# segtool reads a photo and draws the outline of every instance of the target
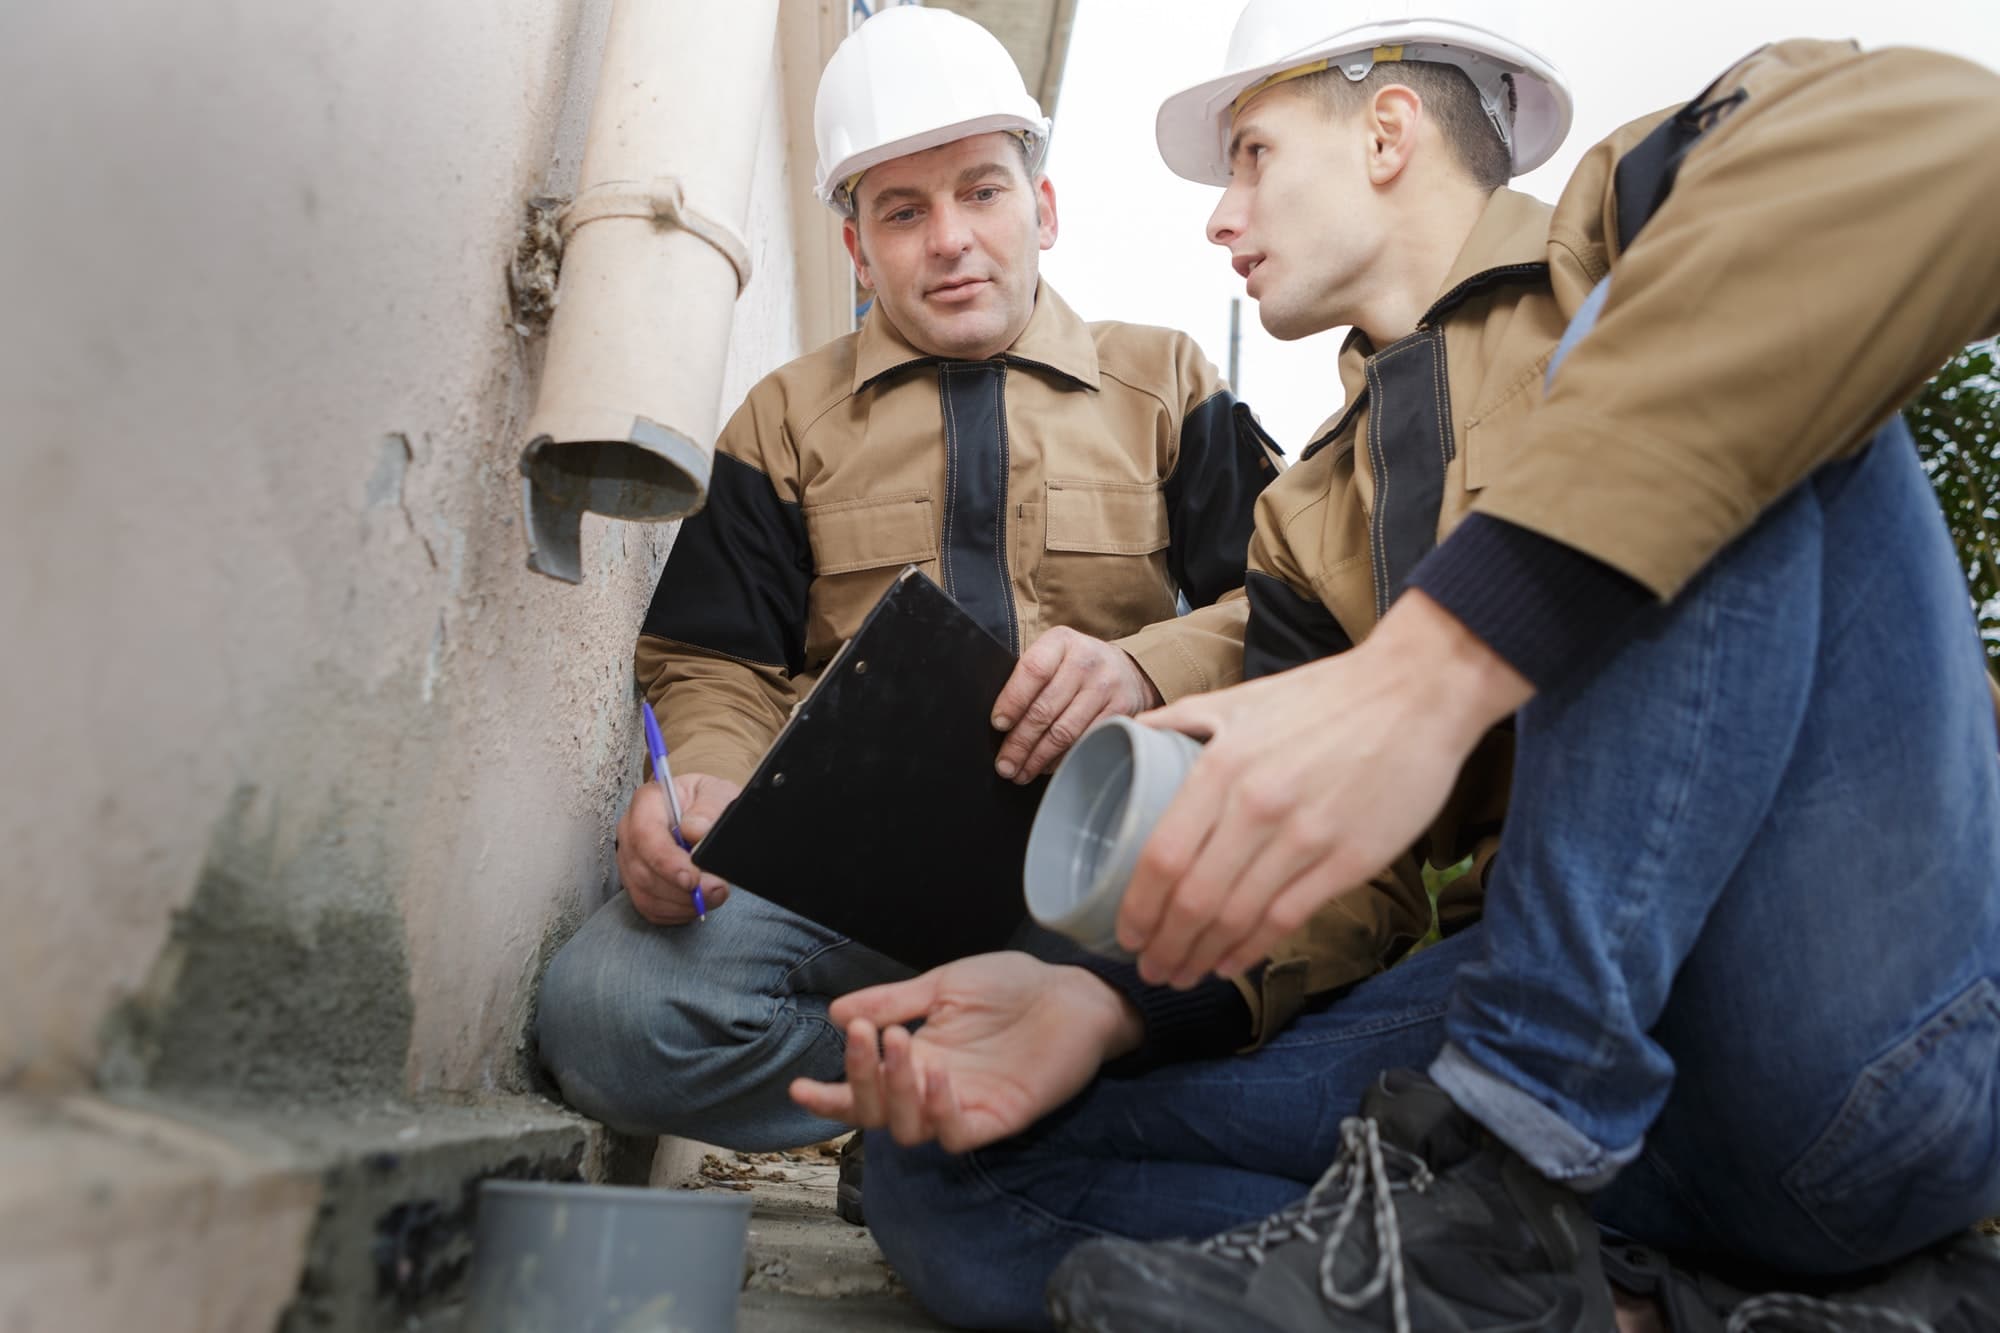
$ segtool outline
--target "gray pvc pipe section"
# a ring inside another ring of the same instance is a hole
[[[510,1181],[485,1181],[480,1188],[470,1297],[461,1327],[469,1333],[725,1333],[735,1331],[752,1199],[746,1194]]]
[[[1034,819],[1025,857],[1025,895],[1030,914],[1042,925],[1101,955],[1125,961],[1133,957],[1116,943],[1115,920],[1142,846],[1202,749],[1201,742],[1180,733],[1148,727],[1123,717],[1104,720],[1085,734],[1058,766]]]

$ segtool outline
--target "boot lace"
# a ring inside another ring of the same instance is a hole
[[[1427,1163],[1415,1154],[1381,1140],[1375,1120],[1351,1116],[1341,1123],[1342,1146],[1334,1162],[1303,1199],[1251,1226],[1210,1237],[1198,1246],[1202,1251],[1262,1266],[1268,1251],[1293,1240],[1321,1243],[1319,1276],[1322,1295],[1331,1305],[1357,1313],[1388,1291],[1395,1333],[1412,1333],[1398,1219],[1393,1198],[1396,1190],[1425,1191],[1435,1178]],[[1375,1269],[1357,1289],[1344,1290],[1335,1278],[1337,1254],[1365,1203],[1369,1203],[1377,1245]],[[1392,1161],[1398,1170],[1394,1178],[1389,1170]]]
[[[1758,1330],[1768,1330],[1772,1333],[1936,1333],[1933,1325],[1923,1318],[1883,1306],[1817,1298],[1797,1293],[1771,1292],[1753,1297],[1739,1304],[1729,1318],[1726,1333],[1754,1333]]]

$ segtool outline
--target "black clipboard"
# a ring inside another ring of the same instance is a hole
[[[965,956],[1007,947],[1027,917],[1022,882],[1026,842],[1047,779],[1021,786],[999,778],[993,767],[1003,737],[990,726],[992,706],[1015,666],[1015,656],[913,565],[904,570],[825,669],[762,760],[747,786],[693,851],[698,867],[919,970]]]

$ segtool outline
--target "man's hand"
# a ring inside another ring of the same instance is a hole
[[[1009,733],[995,761],[1000,776],[1025,785],[1053,765],[1092,723],[1106,716],[1128,716],[1161,704],[1161,696],[1133,658],[1118,647],[1065,627],[1056,627],[1039,636],[1020,659],[994,705],[992,723],[996,730]]]
[[[673,841],[670,809],[657,781],[649,781],[639,788],[617,828],[617,862],[623,886],[642,918],[659,925],[683,925],[696,919],[692,893],[699,879],[706,909],[713,911],[728,898],[729,888],[720,878],[699,874],[689,855]],[[741,790],[734,782],[701,773],[676,776],[676,791],[684,816],[681,832],[691,845],[698,843]]]
[[[1104,1062],[1136,1047],[1144,1033],[1137,1011],[1103,981],[1080,968],[1047,964],[1021,953],[999,953],[958,960],[909,980],[854,992],[834,1002],[830,1015],[847,1030],[845,1084],[798,1079],[789,1088],[794,1101],[815,1114],[868,1128],[887,1127],[900,1144],[913,1145],[936,1139],[948,1152],[965,1152],[1020,1132],[1085,1088]],[[924,1024],[914,1035],[902,1024],[918,1019]]]
[[[1360,885],[1406,850],[1440,810],[1469,753],[1489,727],[1527,702],[1533,687],[1457,620],[1418,590],[1409,590],[1359,647],[1334,657],[1212,694],[1191,696],[1140,720],[1208,739],[1208,744],[1142,850],[1118,917],[1118,939],[1140,957],[1141,976],[1152,983],[1190,987],[1211,971],[1233,976],[1253,965],[1332,897]]]

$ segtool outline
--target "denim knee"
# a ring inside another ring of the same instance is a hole
[[[725,1075],[724,1066],[746,1059],[764,1032],[745,1026],[746,1013],[707,1013],[696,996],[681,993],[690,970],[676,967],[670,958],[636,956],[625,930],[608,928],[615,923],[593,919],[557,953],[541,985],[536,1029],[539,1058],[571,1107],[613,1128],[630,1133],[700,1135],[715,1128],[707,1119],[730,1097],[742,1091]],[[751,997],[733,996],[715,1000],[743,1010]]]
[[[794,1078],[839,1079],[845,1042],[826,1014],[830,996],[909,974],[907,970],[747,891],[738,891],[701,926],[658,927],[643,920],[622,893],[600,908],[558,954],[543,984],[539,1030],[540,1056],[575,1107],[628,1132],[681,1135],[740,1150],[783,1150],[839,1133],[840,1125],[812,1115],[791,1102],[786,1089]]]
[[[949,1154],[934,1144],[903,1149],[884,1131],[869,1132],[866,1205],[870,1230],[900,1279],[929,1314],[956,1327],[987,1330],[1037,1330],[1049,1328],[1041,1285],[1055,1258],[1036,1252],[1052,1241],[1064,1248],[1085,1237],[1079,1234],[1056,1237],[1025,1223],[980,1177],[972,1157]]]
[[[661,1132],[632,1100],[634,1066],[645,1063],[654,1038],[629,998],[629,980],[605,965],[585,931],[567,943],[553,960],[540,987],[535,1033],[539,1062],[560,1088],[565,1103],[587,1116],[628,1133]]]

